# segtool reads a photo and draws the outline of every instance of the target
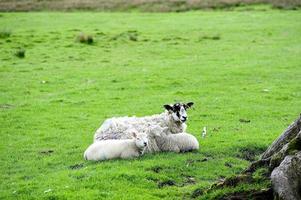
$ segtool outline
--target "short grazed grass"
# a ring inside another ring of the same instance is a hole
[[[10,37],[0,37],[0,128],[1,132],[0,153],[1,162],[0,185],[0,199],[189,199],[195,189],[204,190],[217,180],[239,173],[243,169],[263,151],[300,112],[301,98],[301,13],[296,11],[266,10],[268,11],[231,11],[172,13],[161,14],[137,13],[103,13],[85,12],[63,13],[2,13],[0,19],[0,30],[12,30]],[[92,141],[94,132],[106,117],[132,115],[142,116],[163,112],[162,104],[175,101],[195,101],[195,107],[189,111],[188,132],[194,134],[199,140],[201,147],[200,151],[182,154],[168,153],[155,154],[132,160],[117,160],[97,163],[84,161],[82,155],[85,149]],[[90,45],[77,42],[76,38],[81,32],[91,34],[94,42]],[[256,189],[268,183],[258,183],[251,185],[241,185],[232,191]],[[26,56],[22,59],[16,57],[15,52],[19,49],[26,49]],[[214,198],[222,193],[231,191],[218,191],[218,194],[205,194],[201,199]],[[208,129],[207,138],[201,138],[201,131],[205,125]]]

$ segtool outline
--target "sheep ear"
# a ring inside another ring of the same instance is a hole
[[[172,111],[173,109],[174,108],[170,105],[166,104],[165,106],[164,104],[164,108],[169,111]]]
[[[187,109],[193,106],[194,103],[192,102],[187,102],[189,103],[185,104],[186,109]]]

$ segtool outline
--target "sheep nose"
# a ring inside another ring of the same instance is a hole
[[[186,121],[187,117],[186,116],[182,116],[183,120],[181,121]]]
[[[147,142],[144,142],[144,146],[147,146]]]

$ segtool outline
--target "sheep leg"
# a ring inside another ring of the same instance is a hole
[[[172,152],[179,153],[181,151],[179,147],[178,146],[174,144],[174,146],[169,150]]]
[[[134,157],[139,157],[139,153],[137,152],[133,153],[133,152],[129,154],[128,152],[123,152],[120,156],[120,158],[125,159],[131,158]]]

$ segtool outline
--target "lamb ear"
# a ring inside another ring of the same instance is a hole
[[[165,106],[164,104],[164,108],[169,111],[172,111],[173,109],[174,108],[170,105],[166,104]]]
[[[194,103],[193,102],[189,102],[186,104],[186,108],[188,108],[192,107]]]

